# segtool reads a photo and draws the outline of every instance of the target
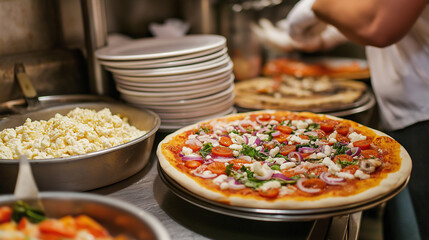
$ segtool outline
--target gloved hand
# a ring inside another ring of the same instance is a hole
[[[266,47],[274,49],[274,50],[287,52],[291,51],[295,49],[291,39],[285,30],[274,26],[268,19],[263,18],[259,20],[259,25],[253,23],[252,22],[250,26],[252,31],[258,38]]]
[[[325,23],[317,18],[311,8],[315,0],[300,0],[289,13],[286,19],[282,20],[277,23],[278,26],[289,35],[292,40],[294,47],[303,51],[312,52],[322,50],[328,50],[337,45],[346,41],[347,40],[342,33],[341,33],[333,26]]]

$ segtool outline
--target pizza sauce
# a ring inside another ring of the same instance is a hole
[[[333,118],[310,113],[276,112],[255,112],[247,114],[240,114],[203,123],[191,130],[185,131],[175,136],[168,142],[163,144],[163,154],[174,167],[198,183],[203,187],[228,196],[237,196],[244,198],[261,199],[265,201],[276,201],[280,199],[313,200],[330,197],[349,196],[356,194],[378,185],[389,173],[398,171],[401,165],[400,145],[390,137],[378,135],[368,128],[348,120]]]

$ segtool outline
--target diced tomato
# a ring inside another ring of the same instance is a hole
[[[224,163],[220,162],[214,162],[210,164],[209,164],[207,168],[209,170],[213,173],[218,174],[224,174],[226,169],[226,167]]]
[[[281,172],[281,173],[287,177],[291,178],[292,177],[297,175],[297,173],[292,169],[284,169],[279,171]]]
[[[378,158],[379,156],[379,154],[377,150],[369,149],[365,150],[363,150],[361,151],[361,155],[365,158],[375,158],[373,157]]]
[[[240,169],[243,165],[243,164],[250,163],[252,162],[242,159],[234,159],[228,162],[231,164],[231,163],[233,164],[233,168],[236,170]]]
[[[345,162],[345,161],[349,162],[353,162],[353,157],[352,157],[349,155],[343,154],[342,154],[335,156],[336,157],[332,160],[336,163],[340,160],[341,162]]]
[[[298,136],[302,139],[309,140],[310,139],[308,135],[300,135]]]
[[[271,120],[271,114],[263,114],[256,117],[256,118],[260,120],[261,121],[267,121]]]
[[[307,179],[301,184],[306,188],[319,189],[323,190],[327,185],[324,181],[318,178],[309,178],[311,179]]]
[[[9,221],[11,220],[12,212],[12,208],[8,206],[1,206],[0,209],[0,223],[10,222]]]
[[[232,157],[233,155],[233,150],[230,149],[230,148],[223,146],[216,146],[212,148],[212,154],[216,156],[227,157]]]
[[[90,217],[85,215],[80,215],[75,218],[77,228],[80,229],[85,229],[89,231],[94,237],[100,238],[104,237],[108,237],[109,235],[108,231],[102,226],[100,224]]]
[[[224,136],[223,136],[219,139],[219,143],[223,146],[229,147],[229,146],[233,144],[233,140],[232,142],[231,138]]]
[[[274,148],[275,146],[276,145],[272,142],[268,142],[270,143],[264,143],[264,149],[266,149],[270,150]]]
[[[276,131],[277,130],[283,133],[287,134],[291,134],[292,132],[292,128],[288,126],[281,125],[277,125],[276,127]]]
[[[339,135],[340,134],[346,136],[348,134],[349,130],[349,126],[342,124],[338,125],[337,126],[336,124],[335,129]]]
[[[289,137],[289,134],[286,134],[282,132],[280,132],[280,135],[273,137],[274,139],[281,143],[286,142],[288,137]]]
[[[336,140],[339,142],[347,144],[351,143],[350,142],[350,141],[348,137],[340,134],[337,134],[336,136]]]
[[[198,167],[202,165],[203,164],[199,161],[193,160],[189,160],[191,161],[186,161],[185,164],[186,167],[191,168],[193,169]]]
[[[284,156],[286,156],[291,152],[296,150],[296,146],[294,145],[285,145],[281,147],[279,153]]]
[[[258,191],[259,195],[263,196],[261,197],[269,198],[273,198],[277,197],[279,193],[279,189],[277,188],[268,188],[270,189],[263,190],[259,189]]]
[[[55,235],[62,237],[68,237],[70,238],[75,236],[77,232],[75,227],[68,227],[64,225],[64,224],[57,220],[52,219],[48,219],[41,222],[40,222],[38,226],[40,231],[42,234]]]
[[[327,133],[328,133],[333,131],[336,124],[336,122],[332,121],[325,121],[325,120],[320,123],[320,129],[321,129]]]
[[[27,225],[28,227],[29,222],[27,218],[26,217],[22,217],[17,226],[18,230],[22,231],[22,230],[26,229]]]
[[[318,134],[318,138],[325,138],[327,136],[326,132],[321,129],[316,129],[312,131],[316,132]]]
[[[355,174],[355,173],[359,168],[359,166],[355,165],[349,165],[345,167],[340,171],[343,172],[349,173],[351,174]]]
[[[353,146],[361,148],[363,150],[370,149],[371,145],[371,140],[360,140],[355,142],[354,141]]]
[[[185,144],[185,146],[193,150],[193,152],[196,152],[200,150],[202,146],[203,145],[200,145],[194,142],[190,142],[190,143]]]
[[[319,176],[321,173],[326,172],[328,171],[328,167],[324,166],[318,166],[313,168],[312,168],[308,170],[308,173],[316,176]]]

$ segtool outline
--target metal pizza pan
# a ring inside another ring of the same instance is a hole
[[[372,208],[389,200],[398,194],[407,185],[409,178],[401,185],[387,194],[371,200],[336,207],[312,209],[295,209],[291,210],[283,209],[271,209],[251,208],[232,206],[216,202],[202,197],[193,193],[182,186],[164,172],[158,162],[158,172],[160,177],[170,190],[179,197],[190,203],[207,210],[221,214],[242,218],[263,221],[283,221],[288,222],[307,221],[354,213]]]

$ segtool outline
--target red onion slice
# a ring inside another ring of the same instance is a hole
[[[361,148],[357,147],[353,147],[346,151],[346,154],[349,155],[353,157],[360,155],[361,151]]]
[[[287,177],[284,175],[280,173],[274,173],[272,176],[272,178],[280,179],[286,181],[296,181],[295,179]]]
[[[207,179],[214,178],[218,176],[217,174],[213,173],[208,174],[204,174],[204,172],[208,171],[207,170],[201,173],[196,171],[195,171],[192,173],[196,176]]]
[[[281,135],[280,131],[276,131],[272,133],[271,132],[271,136],[276,137],[276,136],[280,136]]]
[[[182,158],[183,161],[199,161],[203,162],[204,161],[202,157],[203,156],[189,156],[183,155]]]
[[[227,181],[228,185],[229,188],[235,190],[237,190],[245,188],[245,186],[237,181],[237,180],[231,177],[228,177]]]
[[[319,177],[319,178],[325,182],[329,185],[340,185],[346,182],[347,181],[343,178],[339,177],[331,177],[331,174],[328,172],[322,172]]]
[[[274,172],[272,169],[270,169],[268,170],[267,168],[268,172],[266,175],[262,176],[254,174],[254,177],[259,180],[267,180],[271,178]]]
[[[235,159],[234,157],[226,157],[216,156],[212,156],[213,160],[219,162],[228,162]]]
[[[289,160],[296,163],[297,164],[299,164],[302,160],[303,162],[303,155],[302,157],[301,153],[294,151],[292,153],[291,151],[288,155]]]
[[[306,147],[301,147],[300,149],[299,147],[299,152],[302,153],[306,154],[310,153],[314,153],[317,149],[316,148]]]
[[[303,185],[303,183],[308,179],[306,178],[300,178],[299,180],[298,178],[296,185],[298,188],[300,190],[307,193],[317,193],[321,191],[321,189],[315,188],[308,188]]]
[[[318,136],[317,132],[312,131],[308,131],[308,132],[303,133],[303,135],[313,136],[314,137],[318,137]]]
[[[245,141],[246,146],[249,142],[249,140],[247,136],[245,135],[243,135],[244,141],[245,139]]]

